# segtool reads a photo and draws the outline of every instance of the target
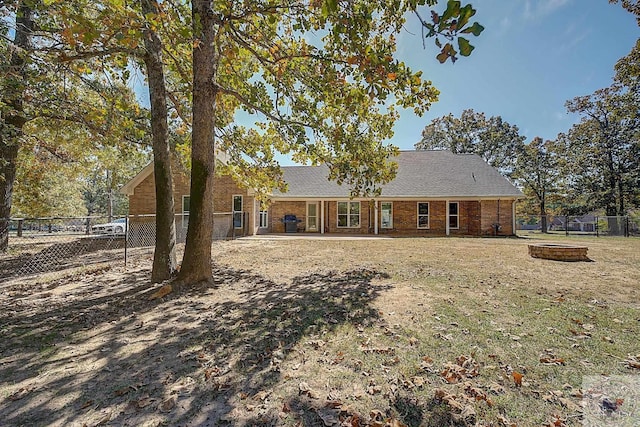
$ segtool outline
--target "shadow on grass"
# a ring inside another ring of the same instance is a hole
[[[0,329],[6,337],[0,345],[0,376],[5,394],[0,401],[0,419],[8,425],[139,425],[145,423],[168,423],[172,425],[232,425],[241,396],[249,396],[272,388],[282,380],[279,366],[307,334],[333,330],[347,323],[359,324],[376,319],[380,315],[370,304],[384,288],[371,282],[382,275],[374,271],[366,270],[304,275],[285,283],[278,283],[248,271],[229,269],[215,266],[213,283],[191,287],[176,295],[171,294],[161,301],[149,301],[148,296],[155,288],[147,279],[148,271],[141,271],[118,281],[99,276],[78,284],[75,293],[57,304],[45,302],[30,310],[15,301],[15,308],[0,319]],[[254,425],[262,416],[267,422],[277,415],[266,413],[247,423]]]

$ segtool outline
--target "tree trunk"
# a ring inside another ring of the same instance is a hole
[[[193,0],[192,5],[194,36],[193,61],[192,157],[189,222],[182,265],[178,278],[179,283],[194,283],[212,279],[211,249],[213,230],[213,184],[215,159],[214,154],[214,139],[215,113],[217,89],[215,83],[217,69],[216,34],[212,0]]]
[[[6,73],[8,80],[0,99],[0,105],[5,104],[0,113],[0,252],[4,252],[8,247],[9,227],[9,220],[11,213],[13,190],[16,172],[18,151],[23,134],[23,126],[28,121],[24,113],[23,98],[27,83],[27,52],[31,46],[31,40],[34,27],[33,16],[34,12],[28,4],[21,2],[16,13],[15,35],[9,63],[9,69]]]
[[[541,219],[541,232],[543,233],[547,233],[548,231],[548,224],[546,212],[546,206],[544,196],[540,201],[540,206],[539,204]]]
[[[107,214],[108,222],[111,222],[113,219],[113,199],[112,184],[112,180],[111,171],[107,169],[106,173],[106,177],[105,184],[106,182],[107,202]]]
[[[151,114],[151,123],[154,163],[154,168],[156,203],[156,236],[153,265],[151,276],[152,282],[161,282],[169,279],[176,273],[176,235],[171,160],[167,117],[166,90],[162,54],[162,43],[157,33],[147,26],[143,34],[146,52],[144,59],[149,87]],[[141,9],[145,15],[158,13],[158,5],[156,0],[140,0]]]

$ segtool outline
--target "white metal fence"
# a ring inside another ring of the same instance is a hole
[[[90,265],[107,264],[126,264],[128,256],[141,251],[152,252],[155,245],[156,226],[155,215],[141,215],[113,218],[102,217],[62,218],[58,217],[42,218],[16,218],[0,221],[0,226],[8,227],[9,235],[8,251],[0,254],[0,280],[10,277],[34,275],[72,269],[81,269]],[[233,214],[214,214],[214,240],[233,239],[247,234],[248,213],[239,213],[243,216],[242,227],[234,227]],[[189,215],[178,214],[176,218],[176,239],[179,244],[185,242]]]

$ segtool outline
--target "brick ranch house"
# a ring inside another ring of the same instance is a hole
[[[229,176],[217,176],[214,181],[215,191],[214,207],[217,218],[227,217],[227,230],[233,225],[236,235],[282,233],[289,231],[309,233],[339,233],[420,236],[447,236],[452,235],[475,236],[513,235],[515,231],[515,201],[524,195],[495,169],[490,166],[477,155],[467,154],[453,154],[448,151],[403,151],[394,159],[398,164],[397,177],[382,188],[381,196],[373,198],[349,198],[349,189],[327,179],[328,171],[327,166],[282,166],[284,180],[289,185],[286,193],[275,191],[271,194],[269,207],[262,211],[253,191],[244,189]],[[155,210],[155,197],[153,167],[151,163],[120,190],[129,197],[130,216],[153,214]],[[184,173],[176,173],[174,177],[174,196],[177,211],[187,222],[189,207],[189,179]],[[298,221],[293,229],[282,221],[285,215],[295,215]]]

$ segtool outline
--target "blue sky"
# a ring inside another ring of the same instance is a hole
[[[458,117],[464,109],[471,108],[488,116],[498,115],[511,124],[518,126],[528,142],[538,135],[544,139],[554,139],[558,133],[567,131],[579,118],[566,112],[565,102],[573,97],[590,94],[597,89],[610,86],[614,72],[613,67],[617,60],[629,53],[640,33],[635,17],[618,5],[610,4],[605,0],[469,0],[478,11],[474,18],[485,27],[485,31],[471,42],[476,48],[470,57],[461,59],[455,63],[440,64],[435,58],[435,46],[428,41],[423,51],[419,24],[410,18],[405,31],[399,37],[399,57],[415,69],[421,69],[441,92],[439,101],[422,117],[416,117],[411,110],[403,111],[395,129],[395,135],[391,142],[403,149],[411,149],[420,138],[422,129],[435,118],[451,113]],[[445,2],[441,0],[440,11]]]
[[[633,15],[627,12],[619,5],[609,4],[607,0],[463,0],[463,4],[471,2],[478,12],[474,18],[486,28],[480,37],[472,37],[471,42],[476,48],[470,57],[462,58],[455,63],[440,64],[435,58],[437,51],[432,39],[427,40],[423,49],[420,26],[416,17],[409,16],[405,28],[398,37],[398,58],[415,70],[423,70],[423,78],[430,80],[441,93],[439,99],[424,116],[418,118],[412,110],[403,110],[394,130],[396,134],[389,142],[405,150],[412,149],[421,136],[421,132],[433,119],[451,113],[458,117],[464,109],[471,108],[488,116],[500,116],[509,123],[517,126],[528,142],[538,135],[544,139],[554,139],[558,133],[568,131],[580,118],[566,112],[565,102],[577,96],[587,95],[611,84],[616,61],[628,54],[640,35],[640,30]],[[138,82],[135,86],[141,101],[148,105],[148,91]],[[293,164],[287,156],[278,156],[282,165]],[[443,11],[447,1],[441,0],[437,11]],[[246,117],[237,116],[242,121]]]

